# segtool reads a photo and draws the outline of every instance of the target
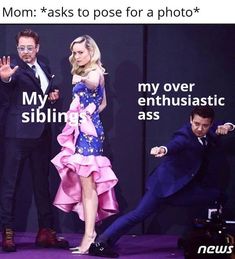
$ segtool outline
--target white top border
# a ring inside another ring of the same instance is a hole
[[[32,1],[26,0],[22,1],[8,0],[1,0],[0,5],[0,24],[27,24],[31,23],[36,24],[119,24],[171,24],[175,23],[179,24],[214,23],[235,23],[234,6],[234,0],[225,0],[221,1],[213,0],[147,0],[120,0],[114,3],[109,0],[100,0],[96,1],[92,0],[81,1],[67,0],[49,0]]]

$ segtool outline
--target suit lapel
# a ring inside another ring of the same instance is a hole
[[[37,89],[38,90],[43,93],[41,87],[41,86],[33,71],[30,67],[29,65],[28,65],[20,59],[18,59],[17,63],[21,68],[28,76],[33,82],[33,84]],[[49,71],[45,65],[39,61],[37,61],[43,71],[48,79],[48,86],[46,91],[45,94],[49,94],[48,93],[51,87],[52,76],[49,72]]]
[[[43,71],[47,77],[49,81],[52,79],[52,76],[47,67],[44,63],[42,63],[39,61],[37,61]]]
[[[30,67],[28,65],[28,67],[25,71],[25,72],[30,78],[33,82],[33,84],[36,88],[37,87],[38,90],[42,91],[41,88],[41,86],[38,79],[36,78],[34,73]]]

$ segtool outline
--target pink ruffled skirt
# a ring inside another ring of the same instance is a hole
[[[65,156],[63,151],[57,155],[52,161],[59,173],[61,178],[61,182],[58,190],[53,204],[57,207],[66,212],[74,211],[77,212],[81,220],[84,220],[84,215],[82,201],[82,191],[80,181],[80,176],[87,177],[92,175],[93,179],[95,183],[98,197],[98,209],[97,214],[96,221],[99,221],[118,212],[118,203],[117,203],[113,187],[117,184],[118,180],[111,168],[110,162],[108,158],[104,156],[83,156],[77,153],[73,154],[74,155]]]

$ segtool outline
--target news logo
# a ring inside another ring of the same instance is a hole
[[[202,245],[198,247],[197,254],[209,254],[207,255],[216,254],[214,255],[221,254],[232,254],[234,246],[232,245],[212,245],[208,246]]]

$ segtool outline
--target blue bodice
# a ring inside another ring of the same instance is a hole
[[[103,86],[100,85],[94,90],[89,89],[85,84],[80,82],[80,83],[76,84],[73,89],[73,96],[78,94],[80,101],[80,105],[81,109],[83,109],[91,103],[94,103],[96,107],[95,111],[91,115],[91,119],[94,125],[96,130],[97,136],[88,135],[80,131],[79,135],[76,142],[76,152],[80,154],[85,156],[94,155],[101,155],[103,151],[104,132],[103,129],[102,123],[99,116],[98,109],[103,99],[103,94],[104,90]]]

